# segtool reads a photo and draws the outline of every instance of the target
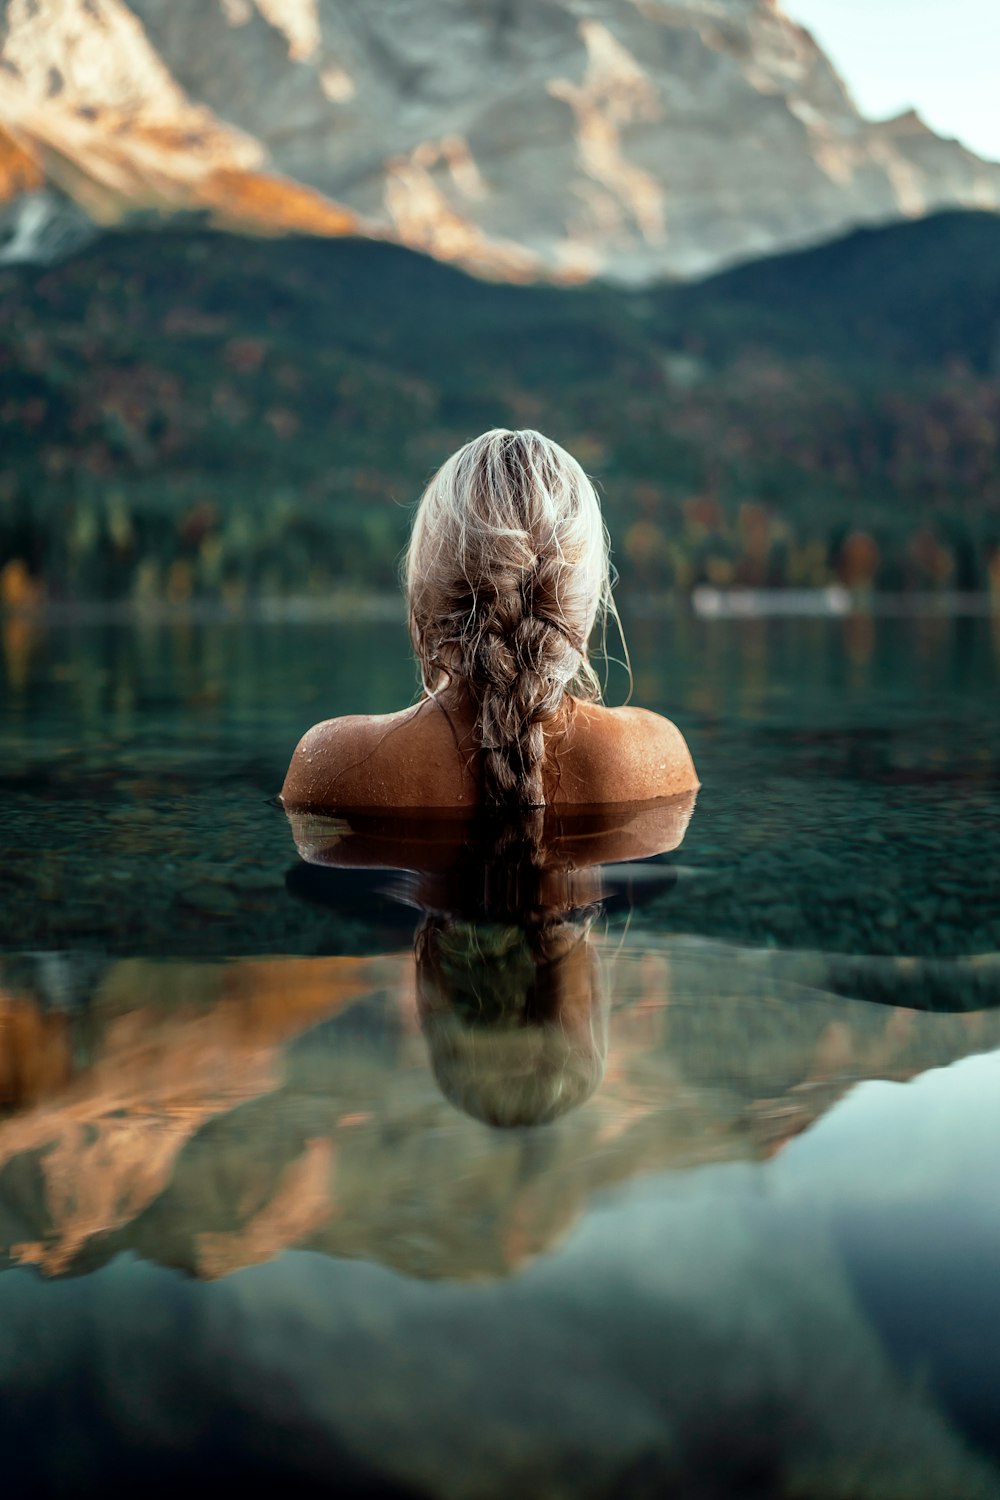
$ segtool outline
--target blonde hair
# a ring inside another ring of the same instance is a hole
[[[475,705],[484,803],[523,806],[543,806],[544,724],[555,718],[568,688],[583,699],[600,699],[600,684],[589,661],[588,642],[595,623],[613,613],[608,539],[594,487],[572,455],[536,431],[493,429],[461,448],[437,471],[419,502],[405,564],[410,633],[425,691],[432,697],[444,681],[464,683]]]

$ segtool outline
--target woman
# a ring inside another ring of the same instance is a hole
[[[595,626],[612,609],[608,539],[594,489],[573,457],[537,432],[495,429],[455,452],[432,479],[417,509],[407,558],[406,581],[411,636],[425,691],[417,705],[389,715],[342,717],[317,725],[306,734],[294,753],[280,796],[285,808],[414,807],[454,809],[632,802],[693,791],[699,782],[681,733],[667,719],[637,708],[603,708],[587,647]]]

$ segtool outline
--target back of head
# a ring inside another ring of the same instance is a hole
[[[607,1054],[607,1014],[597,958],[589,943],[591,916],[554,918],[529,928],[515,923],[471,923],[427,916],[415,934],[417,1004],[434,1074],[445,1097],[464,1113],[495,1127],[519,1127],[545,1124],[579,1106],[597,1090],[604,1076]]]
[[[536,807],[543,804],[544,724],[556,716],[568,687],[583,697],[598,698],[600,689],[587,657],[587,643],[596,619],[610,604],[608,541],[594,488],[576,461],[566,451],[537,432],[494,429],[461,448],[440,468],[422,497],[413,526],[406,571],[411,636],[428,692],[445,682],[461,682],[475,706],[485,803]]]

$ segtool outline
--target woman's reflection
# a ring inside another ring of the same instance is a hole
[[[607,1050],[607,992],[601,981],[601,966],[589,938],[597,907],[556,909],[541,906],[474,922],[428,913],[418,925],[414,942],[418,1010],[434,1073],[444,1095],[466,1113],[496,1127],[544,1124],[581,1103],[593,1093],[603,1077]]]
[[[694,793],[677,798],[628,806],[483,815],[472,821],[443,817],[351,813],[349,819],[289,813],[297,846],[308,868],[292,872],[288,885],[303,896],[340,905],[341,885],[316,879],[316,868],[396,870],[393,894],[422,911],[414,937],[417,1008],[435,1077],[445,1097],[468,1115],[496,1127],[534,1126],[553,1120],[587,1100],[603,1079],[607,1055],[608,990],[590,933],[604,902],[630,888],[628,862],[678,847],[694,806]],[[673,878],[668,866],[644,868],[659,889]]]

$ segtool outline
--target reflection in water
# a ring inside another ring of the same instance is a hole
[[[505,894],[514,857],[476,864],[470,832],[409,824],[296,827],[306,861],[290,872],[286,819],[268,803],[299,725],[348,706],[374,713],[412,688],[398,637],[372,628],[61,630],[5,637],[0,900],[0,1434],[11,1493],[62,1495],[262,1482],[339,1494],[617,1496],[997,1498],[1000,1319],[995,1152],[1000,1128],[1000,893],[995,876],[1000,629],[985,622],[830,621],[706,622],[682,616],[629,631],[643,696],[692,728],[706,784],[681,862],[632,863],[672,840],[549,825],[522,881],[534,918]],[[493,1129],[464,1110],[525,1118],[507,1059],[484,1090],[484,1059],[549,1020],[552,1044],[588,1012],[587,1046],[557,1104],[604,1072],[590,1096],[538,1127]],[[432,1007],[459,1055],[454,1107],[433,1075]],[[425,927],[428,965],[419,982],[412,939]]]
[[[414,991],[413,954],[202,964],[119,962],[79,977],[77,999],[60,1010],[65,978],[31,960],[3,964],[4,1016],[35,1017],[31,1053],[55,1064],[30,1074],[17,1060],[5,1073],[6,1108],[0,1122],[0,1265],[16,1269],[0,1277],[0,1429],[23,1464],[47,1465],[52,1432],[79,1409],[93,1474],[120,1473],[121,1460],[162,1451],[191,1480],[214,1434],[242,1473],[249,1456],[332,1483],[360,1461],[369,1479],[413,1483],[403,1494],[655,1494],[996,1497],[1000,1485],[971,1452],[935,1389],[956,1387],[954,1342],[931,1312],[966,1277],[975,1317],[995,1332],[993,1252],[970,1263],[969,1243],[995,1247],[991,1184],[997,1117],[996,1055],[980,1060],[984,1086],[970,1091],[964,1055],[1000,1047],[1000,1012],[939,1015],[845,1000],[780,975],[766,957],[685,939],[621,941],[592,924],[589,948],[608,977],[609,1060],[601,1089],[543,1129],[492,1130],[450,1107],[430,1076]],[[920,1299],[921,1318],[907,1316],[906,1364],[894,1365],[895,1286]],[[919,1093],[897,1083],[932,1068]],[[165,1265],[199,1279],[196,1289],[158,1269]],[[863,1312],[879,1268],[878,1307]],[[898,1081],[854,1090],[863,1077]],[[4,1412],[28,1416],[16,1432]]]
[[[290,812],[289,817],[298,847],[307,863],[353,868],[385,865],[408,872],[400,893],[423,913],[414,937],[417,1006],[435,1076],[445,1097],[475,1119],[501,1128],[545,1124],[586,1101],[600,1084],[606,1066],[608,997],[590,932],[607,888],[600,878],[601,861],[621,862],[674,849],[681,842],[695,804],[694,792],[658,802],[600,808],[480,815],[473,822],[414,814],[356,814],[340,819]]]
[[[260,1464],[286,1486],[291,1474],[368,1493],[810,1495],[997,1497],[989,1424],[979,1418],[943,1325],[928,1314],[961,1251],[976,1315],[993,1330],[992,1258],[967,1253],[996,1242],[989,1204],[998,1056],[956,1062],[1000,1047],[1000,964],[989,957],[948,965],[749,949],[616,927],[610,915],[670,886],[671,866],[632,862],[680,840],[691,808],[668,805],[589,818],[551,814],[483,829],[448,820],[295,819],[294,893],[366,916],[365,943],[381,923],[381,953],[197,963],[27,955],[0,959],[0,1270],[0,1399],[0,1432],[17,1448],[30,1492],[74,1493],[49,1474],[54,1404],[87,1432],[92,1475],[131,1473],[143,1485],[164,1451],[178,1483],[213,1459],[231,1475]],[[970,1010],[945,1014],[911,1007],[947,1000],[949,987]],[[994,1369],[996,1357],[981,1339],[974,1371]],[[32,1345],[30,1369],[7,1351]],[[5,1411],[27,1414],[15,1435]]]
[[[551,814],[527,829],[483,832],[449,822],[295,820],[296,840],[311,862],[296,866],[290,883],[312,899],[340,900],[349,881],[359,910],[372,898],[356,888],[366,865],[374,882],[409,904],[417,945],[401,952],[400,899],[383,909],[389,949],[383,954],[198,963],[35,956],[3,958],[0,970],[0,1264],[36,1266],[48,1276],[90,1269],[127,1250],[210,1279],[298,1247],[381,1262],[413,1276],[459,1278],[505,1274],[558,1244],[603,1189],[652,1171],[767,1158],[818,1123],[860,1078],[902,1079],[1000,1045],[1000,961],[918,963],[760,950],[617,929],[597,912],[663,890],[671,867],[629,862],[681,837],[690,808],[666,805],[595,822]],[[912,1007],[947,998],[948,986],[969,1008],[965,1014],[925,1014]],[[483,1122],[545,1128],[488,1130]]]
[[[607,1044],[606,1008],[601,995],[596,956],[589,945],[591,916],[579,921],[556,917],[535,926],[465,923],[428,915],[418,927],[415,943],[417,1003],[434,1073],[445,1096],[471,1116],[494,1126],[528,1126],[547,1122],[587,1100],[603,1078]]]

